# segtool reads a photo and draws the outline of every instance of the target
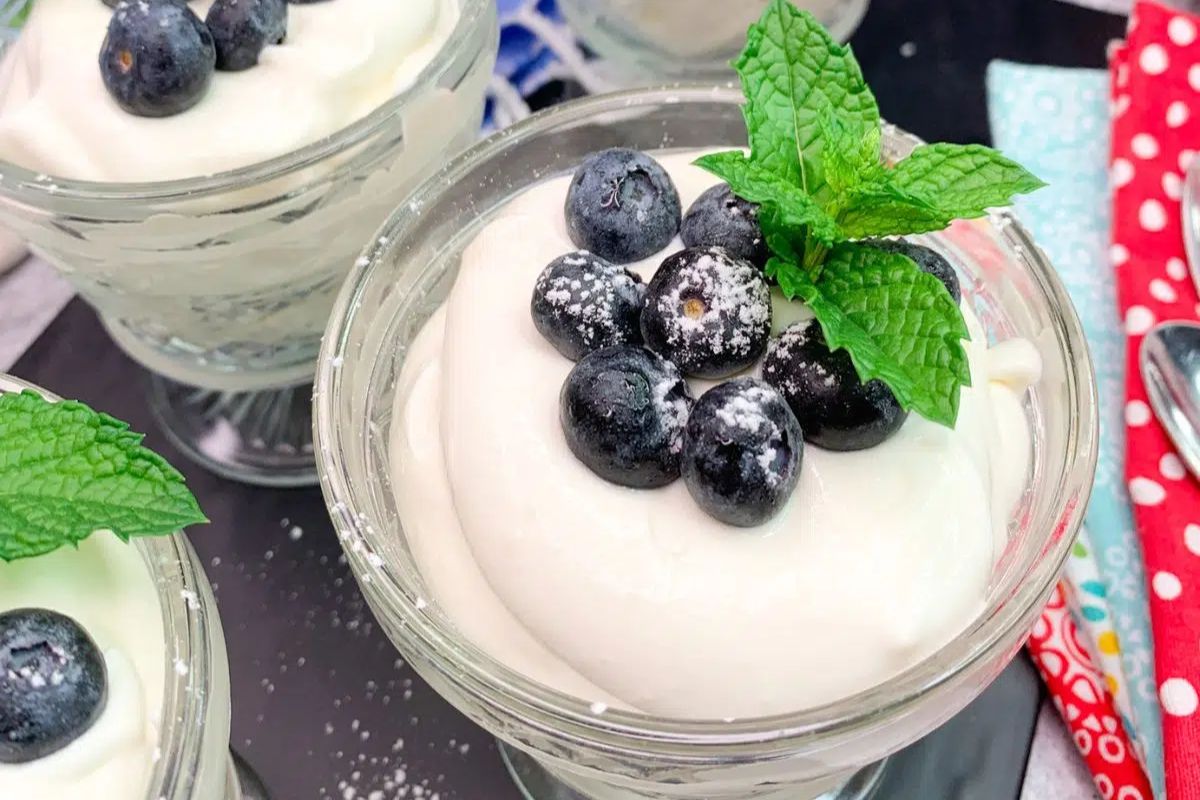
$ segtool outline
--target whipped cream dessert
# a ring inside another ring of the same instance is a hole
[[[70,617],[92,638],[102,655],[107,677],[107,695],[100,713],[90,727],[63,748],[25,763],[0,763],[0,797],[46,800],[78,800],[84,798],[139,800],[147,793],[159,741],[164,697],[166,645],[160,603],[153,580],[138,549],[120,542],[112,533],[98,532],[79,544],[78,549],[67,548],[33,559],[0,564],[0,613],[29,608],[45,609]]]
[[[796,488],[776,515],[754,529],[732,527],[704,513],[680,479],[660,489],[636,490],[602,480],[570,451],[559,420],[559,390],[575,366],[542,336],[530,316],[530,291],[546,265],[577,248],[562,214],[572,178],[547,180],[517,198],[467,246],[453,291],[410,346],[398,381],[390,439],[392,484],[409,546],[433,600],[468,637],[510,668],[592,704],[595,712],[618,706],[667,717],[724,719],[786,713],[827,703],[874,686],[930,655],[963,630],[983,607],[989,579],[1029,473],[1033,446],[1021,396],[1040,375],[1039,357],[1030,344],[1018,339],[990,347],[977,317],[964,305],[972,386],[964,389],[953,430],[912,414],[891,437],[871,449],[848,453],[806,446]],[[691,163],[699,153],[655,154],[673,180],[684,209],[719,181]],[[807,309],[772,290],[772,336],[808,316]],[[628,266],[647,282],[666,257],[683,246],[678,238],[664,250]],[[697,399],[714,384],[693,378],[688,381]],[[761,375],[761,361],[742,374]]]
[[[264,49],[254,68],[234,72],[216,71],[203,99],[181,114],[160,118],[137,117],[118,106],[106,89],[96,62],[114,11],[100,0],[37,0],[20,36],[0,63],[0,158],[54,177],[105,182],[148,182],[201,176],[247,166],[303,147],[362,118],[396,94],[409,88],[446,42],[459,17],[458,0],[331,0],[287,5],[287,38]],[[202,20],[213,2],[201,0],[188,4]]]

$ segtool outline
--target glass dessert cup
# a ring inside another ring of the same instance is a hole
[[[409,87],[360,121],[304,148],[238,170],[192,179],[141,184],[109,184],[62,180],[0,161],[0,224],[27,241],[33,251],[62,271],[84,298],[96,308],[116,343],[151,372],[150,403],[160,422],[183,452],[221,475],[265,485],[298,485],[316,482],[311,436],[311,383],[320,339],[336,294],[366,240],[418,182],[476,139],[498,40],[494,4],[483,0],[461,0],[459,22],[444,46]]]
[[[162,664],[166,678],[156,759],[144,800],[266,800],[259,779],[229,749],[231,704],[229,670],[225,642],[216,603],[208,580],[193,549],[181,533],[166,537],[142,537],[133,543],[149,571],[159,597],[166,647]],[[0,394],[32,389],[50,400],[58,400],[53,394],[13,377],[0,373]],[[137,800],[133,798],[116,798],[112,800]]]
[[[729,65],[745,44],[746,28],[758,19],[768,0],[741,0],[736,5],[723,0],[558,0],[561,10],[582,40],[608,62],[619,82],[629,85],[645,85],[652,82],[684,80],[724,81],[737,79]],[[811,11],[838,41],[847,41],[860,24],[871,0],[794,0],[797,7]]]
[[[1018,652],[1059,574],[1089,496],[1095,465],[1097,436],[1093,376],[1082,330],[1056,273],[1018,222],[1005,212],[920,239],[960,264],[963,290],[991,340],[1025,337],[1042,356],[1045,373],[1024,401],[1034,440],[1033,466],[995,565],[983,609],[969,626],[934,654],[876,687],[826,705],[776,717],[725,721],[669,719],[612,709],[596,714],[587,700],[556,692],[499,662],[460,633],[432,596],[405,540],[405,508],[398,507],[391,483],[389,439],[397,377],[415,337],[453,286],[463,250],[492,217],[519,193],[544,179],[570,172],[591,152],[616,145],[649,150],[746,146],[739,91],[708,87],[675,87],[634,91],[569,103],[531,118],[475,147],[426,183],[411,199],[412,210],[395,214],[366,253],[368,264],[345,285],[327,333],[315,388],[316,433],[323,490],[347,557],[378,620],[403,655],[447,700],[500,739],[525,795],[535,800],[664,798],[719,800],[867,797],[878,780],[881,760],[947,721],[991,683]],[[889,126],[884,135],[888,158],[900,158],[919,142]]]

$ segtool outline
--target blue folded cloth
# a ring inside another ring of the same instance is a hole
[[[1119,640],[1129,716],[1125,723],[1140,751],[1157,795],[1162,798],[1164,785],[1160,714],[1156,694],[1151,633],[1143,562],[1124,482],[1124,389],[1125,345],[1116,299],[1116,287],[1109,256],[1110,231],[1108,75],[1105,71],[1022,65],[996,60],[988,67],[987,86],[992,130],[997,148],[1038,174],[1050,186],[1017,201],[1017,213],[1055,265],[1076,306],[1090,346],[1098,380],[1100,426],[1099,465],[1092,499],[1085,522],[1104,584],[1102,593]],[[1094,613],[1104,613],[1104,603],[1096,603]]]

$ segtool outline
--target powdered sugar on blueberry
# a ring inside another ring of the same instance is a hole
[[[760,271],[748,262],[733,257],[722,247],[687,248],[666,259],[650,282],[641,319],[642,336],[648,346],[676,363],[685,374],[697,377],[718,378],[733,374],[753,364],[765,350],[771,327],[770,289]]]
[[[638,276],[586,251],[578,251],[558,258],[546,267],[537,279],[531,302],[531,311],[535,327],[566,357],[576,361],[596,349],[621,344],[635,344],[641,341],[639,322],[645,288]]]

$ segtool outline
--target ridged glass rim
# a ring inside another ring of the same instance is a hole
[[[366,140],[393,123],[410,103],[429,89],[464,54],[463,48],[490,12],[491,0],[458,0],[460,15],[450,37],[409,86],[364,117],[314,142],[276,157],[235,169],[203,176],[165,181],[119,183],[74,180],[51,175],[46,176],[0,158],[0,196],[37,206],[52,205],[58,200],[109,202],[138,202],[192,199],[270,181],[317,164]]]
[[[477,700],[523,719],[543,733],[609,752],[647,753],[693,765],[728,759],[757,761],[795,751],[818,739],[852,736],[887,718],[897,717],[936,690],[949,688],[973,665],[1025,637],[1058,579],[1086,509],[1096,466],[1098,428],[1094,376],[1083,330],[1067,293],[1050,262],[1018,220],[1009,211],[993,211],[989,218],[1014,252],[1022,253],[1031,278],[1052,312],[1052,328],[1066,364],[1063,385],[1071,412],[1065,439],[1068,465],[1055,487],[1052,519],[1039,519],[1032,531],[1045,528],[1040,560],[1008,593],[998,594],[970,627],[934,654],[882,684],[834,702],[788,714],[724,721],[672,719],[611,708],[596,716],[588,702],[533,681],[490,656],[454,628],[421,611],[425,605],[384,559],[381,567],[372,539],[391,532],[378,520],[360,514],[360,491],[339,456],[342,439],[362,432],[341,429],[336,420],[343,401],[342,367],[359,297],[414,222],[408,209],[436,206],[444,186],[451,186],[490,160],[513,139],[529,139],[612,112],[627,112],[636,107],[696,102],[742,104],[743,94],[729,86],[675,84],[584,98],[547,109],[477,144],[434,175],[386,222],[365,252],[366,266],[352,273],[337,299],[323,343],[314,390],[314,428],[322,489],[345,553],[358,574],[369,571],[372,579],[361,589],[395,617],[411,645],[449,681]],[[921,141],[889,125],[885,133],[915,144]]]
[[[138,550],[151,576],[161,606],[165,647],[163,666],[165,687],[157,746],[161,754],[155,762],[146,793],[146,800],[191,800],[198,776],[203,772],[203,758],[211,750],[208,739],[215,733],[207,724],[219,664],[215,663],[214,628],[207,618],[218,614],[208,581],[195,553],[181,532],[170,536],[139,537],[132,543]],[[14,376],[0,372],[0,394],[30,390],[53,402],[63,399],[49,391]],[[222,757],[227,759],[228,741],[220,742]],[[196,608],[185,596],[195,597]]]

